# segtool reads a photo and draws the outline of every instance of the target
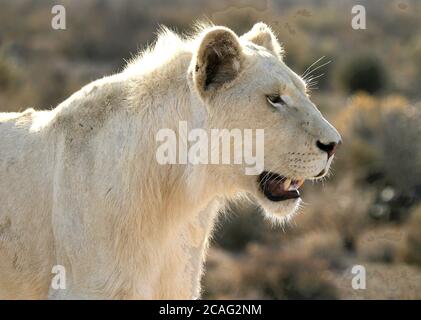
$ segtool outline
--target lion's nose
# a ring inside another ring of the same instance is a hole
[[[328,159],[335,154],[337,147],[341,143],[340,139],[339,142],[334,142],[324,143],[319,140],[316,143],[317,147],[328,154]]]

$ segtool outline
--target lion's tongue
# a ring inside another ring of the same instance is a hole
[[[271,180],[266,183],[266,186],[269,192],[274,196],[282,196],[286,194],[288,192],[284,190],[284,185],[283,181],[279,180]]]

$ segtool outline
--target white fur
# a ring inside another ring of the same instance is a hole
[[[162,128],[177,129],[179,120],[187,121],[191,128],[265,128],[265,169],[298,178],[312,178],[329,165],[326,154],[316,148],[315,140],[338,141],[339,135],[308,99],[303,81],[282,62],[281,47],[268,27],[259,23],[248,33],[239,39],[231,30],[221,27],[204,27],[195,37],[184,39],[166,30],[161,34],[155,47],[136,59],[121,73],[95,81],[74,94],[52,111],[28,110],[22,113],[0,114],[0,298],[41,299],[45,298],[164,299],[187,299],[200,297],[200,279],[205,252],[217,212],[226,200],[241,194],[250,194],[275,217],[284,217],[296,211],[299,201],[291,200],[278,203],[268,201],[257,188],[256,176],[245,176],[243,165],[159,165],[155,159],[157,131]],[[264,96],[278,91],[291,97],[291,106],[284,110],[273,110]],[[62,265],[66,268],[67,290],[50,289],[53,265]],[[209,86],[205,88],[206,68],[212,55],[221,65]]]

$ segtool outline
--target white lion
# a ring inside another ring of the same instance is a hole
[[[216,215],[221,205],[240,194],[251,194],[269,214],[280,219],[292,214],[299,206],[300,198],[298,189],[305,179],[319,178],[327,173],[336,147],[340,141],[340,135],[323,117],[307,96],[305,82],[285,65],[282,59],[282,48],[268,26],[260,22],[241,38],[228,28],[212,26],[204,27],[194,36],[187,39],[164,29],[155,46],[130,63],[123,72],[93,82],[71,96],[52,111],[35,111],[30,109],[22,113],[0,114],[0,298],[41,299],[45,298],[142,299],[187,299],[200,297],[200,281],[205,253]],[[157,146],[156,134],[162,127],[177,130],[179,120],[187,121],[190,128],[264,129],[265,137],[264,172],[258,176],[244,175],[244,165],[159,165],[155,158]],[[65,289],[51,288],[54,265],[65,266]]]

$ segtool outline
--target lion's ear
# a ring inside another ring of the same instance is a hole
[[[277,38],[269,26],[262,22],[259,22],[254,25],[250,31],[241,36],[241,38],[245,39],[255,44],[263,47],[270,51],[281,58],[283,57],[284,51],[282,47]]]
[[[225,84],[234,80],[240,72],[243,59],[242,49],[238,38],[236,34],[228,28],[220,27],[213,27],[203,34],[200,40],[192,62],[194,82],[200,94],[204,96],[219,88]]]

